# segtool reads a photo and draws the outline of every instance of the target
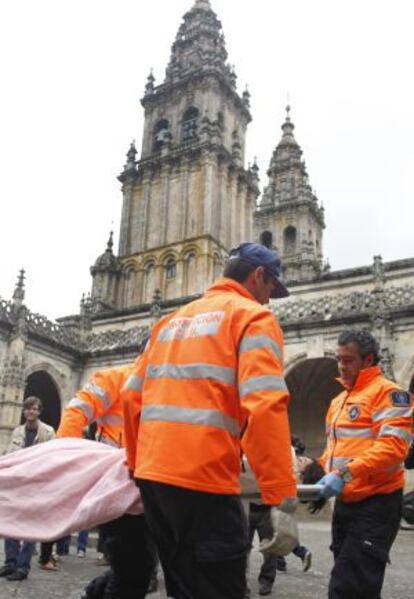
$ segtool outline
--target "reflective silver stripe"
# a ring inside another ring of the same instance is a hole
[[[105,409],[109,409],[111,405],[111,401],[109,397],[106,392],[97,385],[91,382],[89,382],[85,387],[85,389],[89,391],[98,397],[101,401]]]
[[[240,427],[237,420],[217,410],[207,409],[187,408],[168,405],[145,405],[142,410],[141,415],[141,421],[157,420],[160,421],[199,425],[204,425],[225,430],[234,436],[240,436]]]
[[[394,473],[404,469],[404,465],[403,463],[399,463],[399,464],[392,466],[386,469],[385,472],[390,473]]]
[[[124,389],[131,390],[139,392],[142,390],[143,384],[143,378],[138,376],[139,375],[131,375],[127,380],[123,388]]]
[[[344,467],[351,461],[352,461],[352,458],[338,457],[334,457],[327,461],[331,463],[330,464],[331,468],[335,468],[338,469]]]
[[[371,428],[356,428],[336,427],[333,432],[336,438],[371,438],[375,436]]]
[[[168,364],[156,365],[148,365],[146,375],[148,379],[168,378],[179,379],[207,379],[229,384],[234,384],[236,375],[234,368],[217,366],[203,363],[191,363],[193,364],[179,365]]]
[[[267,348],[273,351],[278,359],[281,361],[283,356],[282,350],[276,342],[271,338],[265,335],[258,335],[254,336],[244,337],[240,344],[239,353],[252,350],[263,348]]]
[[[269,390],[278,391],[283,391],[287,390],[287,386],[283,377],[274,376],[268,375],[262,376],[252,377],[248,379],[239,385],[239,394],[241,398],[250,393],[257,391],[265,391]]]
[[[103,424],[118,426],[123,426],[124,422],[123,416],[111,414],[106,414],[96,420],[96,422],[100,425],[105,425]]]
[[[372,415],[372,420],[375,422],[382,420],[386,418],[403,417],[412,417],[413,413],[412,408],[400,407],[395,407],[393,408],[388,408],[374,412]]]
[[[94,411],[92,406],[88,403],[78,398],[75,398],[71,399],[67,406],[67,408],[78,408],[84,413],[87,418],[89,423],[93,421],[94,415]]]
[[[386,424],[382,426],[379,432],[379,437],[389,436],[393,436],[401,438],[410,444],[412,441],[413,437],[410,433],[405,430],[398,427],[394,427]]]

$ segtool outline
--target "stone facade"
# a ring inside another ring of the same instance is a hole
[[[280,139],[270,160],[267,185],[259,198],[257,164],[244,168],[246,127],[251,119],[248,92],[237,94],[235,69],[229,66],[221,25],[207,0],[196,0],[191,10],[187,12],[173,44],[164,82],[156,86],[152,73],[148,78],[142,103],[144,110],[144,132],[139,160],[134,142],[128,150],[126,164],[119,178],[122,186],[123,202],[118,255],[114,253],[112,232],[105,250],[91,267],[92,293],[81,301],[79,314],[61,318],[57,323],[32,312],[24,304],[24,272],[20,273],[12,300],[0,300],[0,453],[7,445],[11,430],[19,423],[23,398],[32,393],[40,396],[44,404],[44,420],[57,427],[62,408],[95,370],[132,362],[153,321],[198,296],[221,272],[230,248],[252,239],[280,250],[291,297],[271,304],[283,327],[286,342],[285,363],[291,402],[292,429],[303,436],[311,452],[317,455],[324,441],[323,417],[330,399],[336,394],[334,354],[337,334],[348,326],[370,328],[380,340],[383,368],[387,375],[414,391],[414,258],[385,263],[376,255],[372,264],[333,273],[323,261],[324,210],[311,188],[288,108]]]

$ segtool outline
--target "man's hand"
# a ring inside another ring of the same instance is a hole
[[[299,536],[297,524],[294,515],[298,502],[296,498],[286,498],[280,505],[271,507],[270,512],[270,518],[273,531],[273,535],[271,539],[263,539],[260,543],[259,550],[265,554],[273,554],[281,556],[289,554],[298,544],[299,540]]]
[[[329,498],[338,496],[342,493],[345,483],[344,479],[340,475],[339,473],[334,471],[327,474],[315,484],[319,485],[321,488],[319,494],[321,498],[329,499]]]

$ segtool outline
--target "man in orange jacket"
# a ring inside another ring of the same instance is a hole
[[[367,331],[350,331],[343,332],[339,337],[336,355],[340,375],[344,390],[332,402],[329,408],[326,421],[327,433],[327,447],[320,461],[327,473],[320,481],[322,498],[337,497],[332,521],[332,548],[335,562],[331,575],[329,590],[329,599],[380,599],[386,564],[389,559],[389,552],[398,531],[401,514],[402,491],[404,484],[404,460],[410,444],[413,412],[412,397],[393,382],[384,378],[379,367],[379,347],[374,337]]]
[[[247,524],[240,501],[240,454],[244,451],[256,476],[264,504],[272,505],[273,545],[281,542],[280,522],[291,518],[296,504],[296,487],[293,473],[287,408],[289,396],[283,376],[283,335],[274,315],[266,306],[270,298],[289,295],[280,278],[280,262],[278,253],[258,244],[246,243],[232,251],[223,276],[203,296],[162,319],[152,329],[148,348],[126,387],[129,396],[125,402],[125,428],[128,464],[138,481],[148,522],[155,536],[161,560],[175,577],[181,599],[243,599],[245,591],[245,572],[248,543]]]
[[[82,599],[92,599],[97,596],[107,599],[145,599],[151,580],[156,570],[156,555],[153,539],[149,532],[144,515],[125,515],[116,520],[102,525],[105,540],[106,551],[112,568],[108,572],[92,581],[84,591]],[[111,369],[97,371],[83,389],[79,390],[64,410],[56,437],[82,437],[84,428],[93,423],[97,424],[96,440],[117,447],[124,447],[123,397],[121,391],[134,368],[134,363],[129,365]]]
[[[82,438],[84,429],[93,423],[97,425],[96,439],[104,443],[117,447],[124,447],[124,428],[122,388],[134,369],[134,363],[124,366],[95,372],[84,388],[76,392],[75,397],[70,400],[63,413],[61,422],[57,433],[57,437],[75,437]]]

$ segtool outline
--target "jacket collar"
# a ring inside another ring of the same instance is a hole
[[[382,372],[379,366],[373,366],[362,369],[359,373],[353,386],[349,391],[356,392],[360,391],[376,378],[382,376]],[[344,383],[341,378],[335,379],[342,384],[346,388]]]
[[[205,295],[209,295],[221,293],[232,292],[245,297],[254,301],[258,303],[254,296],[242,285],[232,279],[225,277],[223,277],[218,279],[206,290]]]

